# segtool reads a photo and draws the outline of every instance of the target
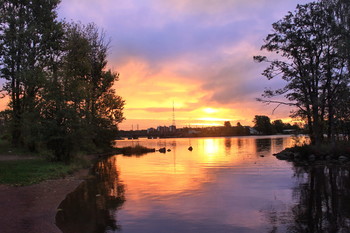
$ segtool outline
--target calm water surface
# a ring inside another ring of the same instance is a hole
[[[201,138],[195,139],[145,139],[117,142],[118,147],[138,144],[154,148],[166,147],[172,150],[166,153],[152,153],[141,156],[129,156],[117,155],[97,163],[93,170],[94,175],[63,200],[56,216],[56,224],[64,233],[85,232],[123,232],[128,233],[157,232],[216,232],[350,232],[350,192],[349,169],[334,167],[317,166],[310,168],[294,168],[291,163],[277,160],[272,154],[296,143],[291,137],[281,136],[264,137]],[[187,150],[191,144],[193,151]]]

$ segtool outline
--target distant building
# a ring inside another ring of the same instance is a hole
[[[147,134],[152,134],[156,132],[156,129],[154,128],[148,128],[147,130]]]
[[[256,135],[260,134],[259,131],[258,131],[255,129],[251,127],[249,127],[249,133],[252,135]]]
[[[176,126],[175,125],[171,125],[170,127],[169,125],[169,130],[171,133],[175,133],[176,131]]]
[[[157,131],[161,134],[169,133],[170,131],[169,127],[165,126],[158,126],[157,129]]]

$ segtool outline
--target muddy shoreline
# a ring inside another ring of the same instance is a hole
[[[84,169],[62,179],[53,180],[49,180],[33,185],[20,187],[16,187],[4,185],[0,185],[0,203],[1,209],[0,228],[2,233],[24,232],[29,233],[61,233],[55,223],[55,217],[59,204],[63,201],[67,194],[75,190],[78,185],[83,182],[87,175],[88,175],[89,169]]]

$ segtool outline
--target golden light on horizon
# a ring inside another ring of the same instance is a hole
[[[204,108],[203,111],[204,112],[208,114],[211,114],[216,113],[220,110],[209,107],[206,107],[208,108]]]
[[[221,121],[219,122],[230,121],[233,119],[222,118],[208,117],[203,117],[201,118],[197,118],[197,120],[205,121],[210,122],[214,122],[212,121],[216,122]]]
[[[185,138],[182,145],[175,146],[170,153],[166,156],[154,154],[136,158],[132,157],[118,156],[117,159],[118,170],[120,171],[120,179],[124,182],[128,184],[128,199],[135,201],[140,200],[142,196],[151,194],[156,196],[177,195],[190,191],[197,190],[205,183],[210,182],[215,178],[208,169],[210,166],[219,166],[239,164],[246,162],[242,156],[226,156],[227,150],[222,139],[210,139],[206,138],[192,141],[193,145],[196,148],[196,152],[188,152],[187,147],[188,142]],[[230,149],[232,154],[238,153],[237,148],[233,145],[237,144],[237,139],[232,139],[232,146]],[[250,144],[248,150],[255,150],[255,144]],[[159,173],[163,175],[155,175]]]

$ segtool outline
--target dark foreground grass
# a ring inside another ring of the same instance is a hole
[[[63,163],[54,162],[50,162],[44,159],[39,158],[37,159],[16,160],[6,161],[0,161],[0,184],[7,184],[17,186],[29,185],[33,184],[38,183],[44,180],[61,178],[75,171],[81,167],[76,164],[72,164],[68,165]]]

